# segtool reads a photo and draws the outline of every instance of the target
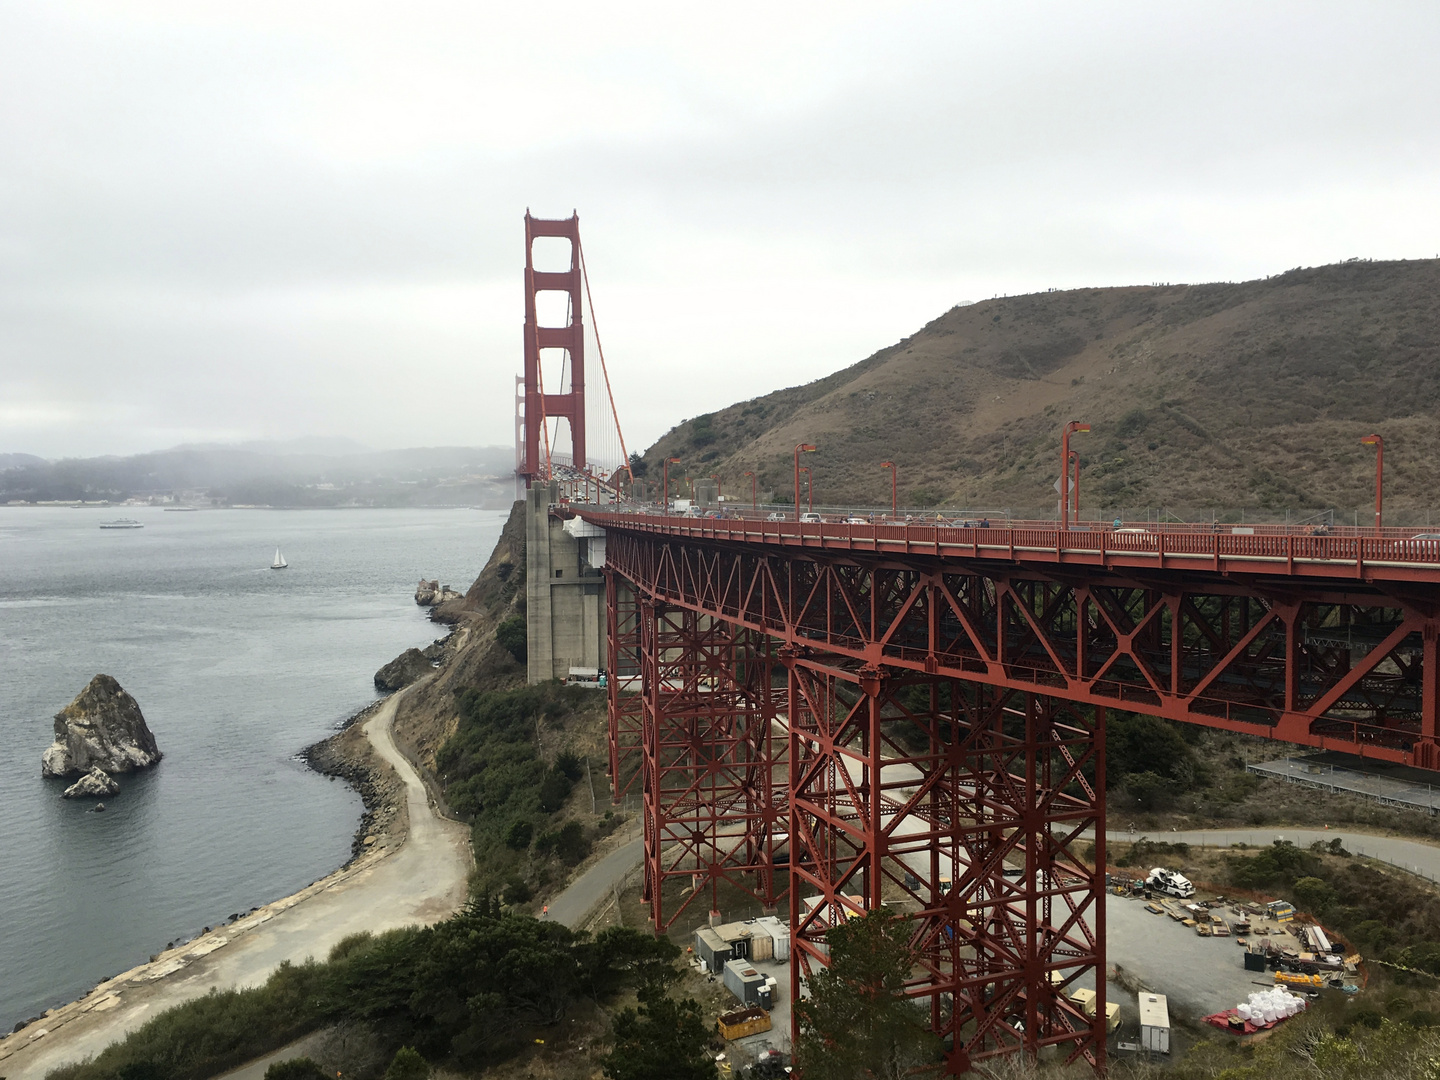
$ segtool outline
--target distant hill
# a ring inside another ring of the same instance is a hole
[[[1304,510],[1332,507],[1362,516],[1373,503],[1374,453],[1358,441],[1373,429],[1385,436],[1386,505],[1423,509],[1440,502],[1434,495],[1440,440],[1440,260],[1346,263],[1242,283],[1070,290],[996,299],[952,309],[913,335],[824,379],[745,401],[678,425],[643,455],[653,477],[665,456],[679,457],[690,476],[720,474],[726,492],[749,496],[748,469],[758,473],[761,490],[790,498],[793,445],[812,441],[816,504],[889,504],[889,480],[878,464],[887,458],[898,463],[902,504],[1009,508],[1054,515],[1061,425],[1068,419],[1087,421],[1094,429],[1073,439],[1082,459],[1082,502],[1087,514],[1140,516],[1159,507],[1194,517],[1241,507]]]
[[[21,453],[0,453],[0,471],[24,467],[37,466],[46,464],[45,459],[33,455]]]
[[[437,447],[374,452],[352,444],[337,454],[307,452],[308,439],[289,444],[248,444],[277,449],[277,453],[220,445],[188,446],[142,455],[49,461],[24,455],[28,462],[0,472],[0,503],[16,500],[32,501],[121,500],[132,498],[176,499],[222,504],[254,504],[278,506],[318,506],[509,505],[513,495],[513,449],[508,447]]]

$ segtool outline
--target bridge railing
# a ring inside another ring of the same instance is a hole
[[[1426,578],[1440,580],[1440,540],[1405,535],[1393,536],[1316,534],[1293,531],[1239,532],[1171,526],[1145,528],[1082,527],[1062,530],[1053,522],[1015,522],[982,526],[888,521],[868,522],[770,520],[756,515],[713,517],[676,516],[604,507],[569,507],[600,524],[685,536],[797,546],[1042,562],[1131,563],[1142,561],[1167,569],[1234,569],[1237,562],[1263,563],[1268,573],[1367,571],[1409,568],[1426,571]]]

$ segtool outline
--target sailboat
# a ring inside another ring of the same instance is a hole
[[[277,547],[274,558],[270,567],[273,570],[279,570],[287,568],[288,564],[279,548]]]

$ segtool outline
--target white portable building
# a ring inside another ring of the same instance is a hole
[[[1170,1049],[1170,1027],[1167,998],[1163,995],[1141,992],[1139,997],[1141,1044],[1143,1050],[1168,1054]]]

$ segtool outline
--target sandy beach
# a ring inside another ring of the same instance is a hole
[[[10,1080],[41,1080],[48,1070],[94,1055],[163,1010],[219,988],[259,985],[281,962],[324,957],[335,943],[350,934],[434,922],[451,914],[464,903],[471,862],[468,827],[437,815],[421,778],[394,743],[392,726],[401,693],[389,697],[362,725],[363,735],[403,783],[408,829],[365,852],[347,866],[295,894],[265,906],[101,984],[80,1000],[53,1010],[27,1027],[0,1040],[0,1074]]]

